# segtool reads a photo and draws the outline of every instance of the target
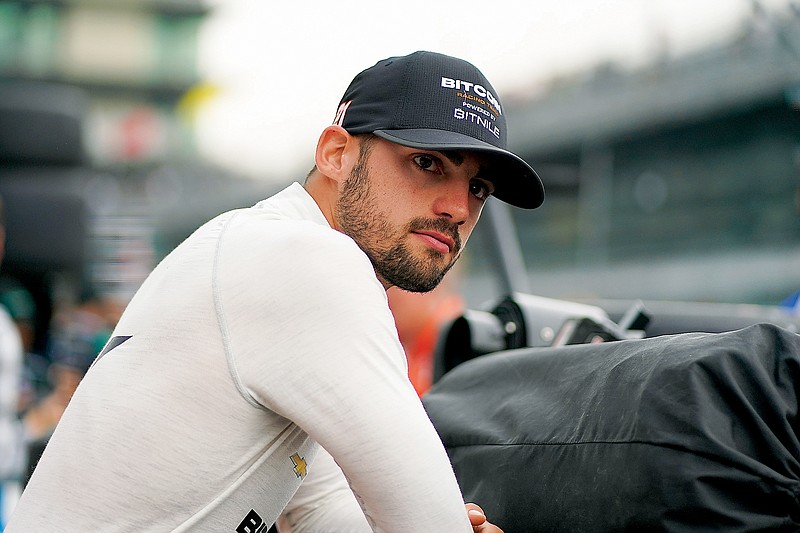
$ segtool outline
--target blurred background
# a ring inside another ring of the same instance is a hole
[[[536,167],[548,190],[545,205],[536,211],[510,210],[531,294],[608,305],[638,299],[797,312],[796,294],[800,287],[800,2],[789,0],[537,0],[462,1],[446,4],[409,0],[402,4],[360,1],[278,3],[248,0],[0,0],[0,189],[6,233],[5,257],[0,268],[0,300],[20,328],[27,353],[20,411],[33,438],[46,437],[124,305],[156,262],[205,220],[227,209],[249,205],[306,176],[319,132],[332,121],[341,94],[356,73],[383,58],[425,49],[456,55],[477,64],[492,81],[507,111],[511,148]],[[457,273],[456,290],[470,308],[502,295],[497,254],[483,219]],[[67,378],[53,368],[74,370]]]
[[[632,1],[517,2],[460,2],[457,8],[411,1],[401,9],[364,2],[298,2],[282,6],[248,0],[157,0],[141,1],[3,0],[0,7],[0,193],[5,198],[8,242],[2,273],[21,282],[45,310],[55,297],[74,298],[85,290],[129,296],[154,263],[201,222],[222,209],[250,203],[302,177],[311,166],[317,133],[330,122],[342,91],[355,73],[384,57],[426,48],[461,56],[479,65],[496,87],[508,109],[511,144],[540,172],[549,194],[543,209],[532,212],[513,211],[534,293],[571,298],[652,298],[717,302],[778,303],[800,286],[800,211],[800,7],[788,0]],[[467,300],[476,305],[497,293],[491,253],[477,234],[462,271]]]
[[[781,305],[800,287],[800,4],[791,0],[612,0],[459,2],[457,6],[410,0],[401,7],[365,1],[269,3],[252,0],[1,0],[0,5],[0,195],[4,199],[7,240],[0,288],[29,294],[30,305],[14,312],[31,314],[34,350],[47,351],[48,333],[59,310],[100,294],[124,304],[155,263],[203,221],[223,210],[252,203],[303,177],[311,166],[318,132],[331,122],[340,96],[354,74],[384,57],[428,49],[460,56],[477,64],[492,81],[508,110],[510,145],[539,171],[549,195],[543,207],[533,212],[511,210],[533,294],[579,300],[636,298],[716,303]],[[467,305],[478,306],[502,292],[490,234],[478,228],[458,274]]]

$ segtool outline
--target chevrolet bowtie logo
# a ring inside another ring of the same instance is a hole
[[[297,477],[303,479],[307,474],[307,464],[302,456],[301,458],[298,453],[295,453],[290,457],[294,465],[294,470]]]

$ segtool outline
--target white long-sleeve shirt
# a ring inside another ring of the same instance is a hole
[[[461,496],[445,452],[406,375],[406,363],[383,289],[367,257],[350,238],[332,229],[314,201],[299,184],[251,207],[223,214],[201,227],[156,267],[129,304],[104,351],[79,386],[18,505],[6,532],[226,531],[248,533],[265,530],[286,509],[280,524],[298,531],[358,531],[369,523],[374,531],[471,532]],[[313,459],[321,445],[335,459],[363,507],[366,519],[343,491],[336,465],[323,455],[318,476]],[[309,485],[292,498],[308,472]]]

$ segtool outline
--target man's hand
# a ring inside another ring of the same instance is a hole
[[[468,516],[475,533],[503,533],[503,531],[498,527],[488,522],[483,510],[477,505],[473,503],[467,503],[465,506],[467,510]]]

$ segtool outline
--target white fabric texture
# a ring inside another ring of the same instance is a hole
[[[17,412],[24,354],[19,331],[5,308],[0,305],[0,482],[7,481],[18,481],[22,475],[25,466],[26,454],[23,428],[17,416]]]
[[[443,447],[407,377],[405,358],[383,290],[367,257],[350,238],[332,229],[310,195],[297,183],[251,208],[224,213],[200,228],[157,266],[130,302],[108,345],[119,344],[97,359],[73,397],[13,515],[6,533],[55,530],[64,532],[171,531],[265,531],[286,507],[281,528],[295,532],[356,531],[406,531],[471,532],[455,478]],[[365,510],[366,520],[345,490],[338,463]],[[313,459],[322,445],[337,462],[321,452],[319,476]],[[309,465],[306,487],[289,504]]]

